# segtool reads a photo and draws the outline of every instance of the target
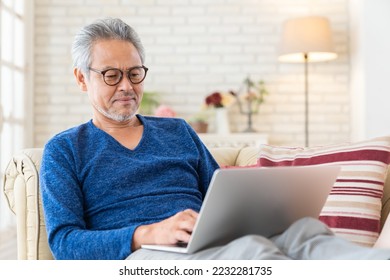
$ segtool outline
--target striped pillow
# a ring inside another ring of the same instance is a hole
[[[307,148],[293,148],[262,145],[258,160],[258,166],[265,167],[277,166],[325,165],[341,165],[341,171],[325,204],[320,215],[319,219],[328,225],[334,233],[356,243],[366,246],[372,246],[378,237],[380,230],[380,220],[382,204],[383,189],[390,160],[390,137],[382,137],[365,141]]]

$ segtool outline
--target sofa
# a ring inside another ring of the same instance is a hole
[[[10,209],[16,216],[17,236],[17,253],[18,259],[25,260],[30,260],[53,259],[48,245],[42,208],[39,192],[39,177],[38,177],[43,149],[39,148],[32,148],[23,150],[13,156],[6,168],[2,188]],[[259,152],[262,150],[258,147],[246,147],[224,148],[221,147],[209,149],[221,167],[233,167],[231,166],[252,167],[258,163]],[[390,210],[390,179],[385,185],[381,205],[383,206],[379,209],[382,225]],[[264,145],[269,149],[271,146]]]

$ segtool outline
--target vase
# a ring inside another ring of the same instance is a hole
[[[222,107],[223,108],[216,108],[215,111],[215,129],[217,134],[229,134],[230,132],[230,128],[227,109]]]

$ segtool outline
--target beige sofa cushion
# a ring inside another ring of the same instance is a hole
[[[255,147],[234,148],[228,147],[224,148],[220,147],[218,148],[211,148],[209,149],[215,159],[221,167],[228,166],[248,166],[257,164],[257,160],[259,153],[259,149]]]

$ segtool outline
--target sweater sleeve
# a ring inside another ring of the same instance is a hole
[[[131,252],[131,242],[135,226],[106,230],[89,230],[84,219],[83,208],[83,199],[82,188],[77,176],[75,159],[69,149],[67,150],[65,145],[58,145],[58,143],[49,142],[45,148],[41,166],[40,177],[41,193],[42,199],[49,245],[53,254],[56,259],[125,259]]]

